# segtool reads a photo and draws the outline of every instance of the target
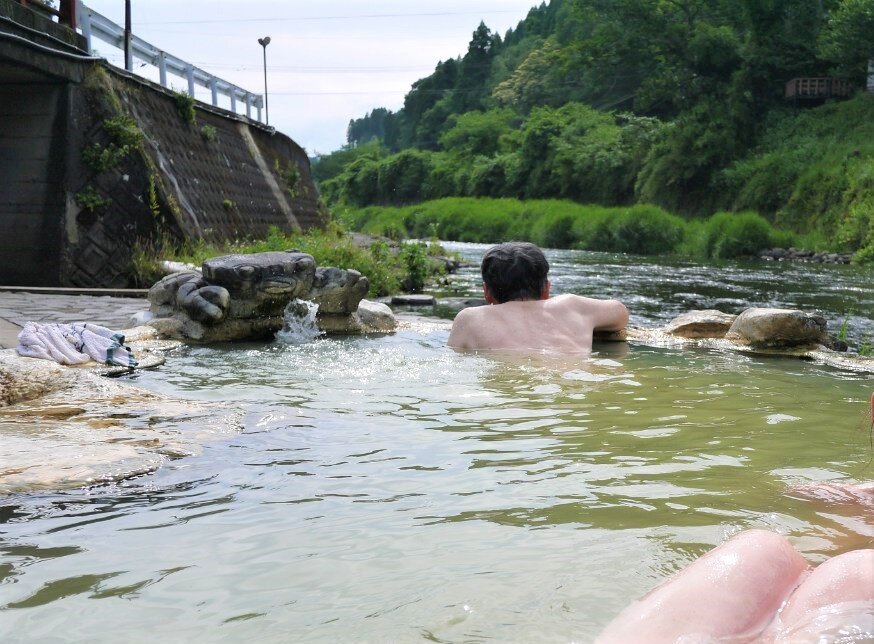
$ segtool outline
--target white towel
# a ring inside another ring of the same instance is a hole
[[[19,334],[17,352],[22,356],[52,360],[65,365],[81,364],[93,360],[109,365],[136,367],[138,363],[129,347],[124,346],[124,336],[105,327],[88,323],[60,324],[40,324],[28,322]]]

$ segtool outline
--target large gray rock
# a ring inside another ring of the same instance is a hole
[[[681,315],[675,318],[665,326],[665,332],[671,335],[687,338],[720,338],[724,337],[737,317],[736,315],[727,314],[716,310],[694,310]]]
[[[316,271],[315,260],[307,253],[292,252],[271,252],[243,255],[234,255],[212,258],[204,262],[202,269],[204,283],[224,288],[228,293],[230,305],[227,317],[232,319],[281,316],[286,304],[294,299],[305,299],[311,291]]]
[[[762,308],[749,308],[740,314],[725,335],[725,339],[757,348],[806,346],[828,342],[828,338],[825,319],[820,316],[809,314],[799,310]]]
[[[361,324],[356,315],[358,304],[370,288],[368,280],[356,271],[329,267],[317,268],[313,256],[295,251],[217,257],[203,262],[202,273],[186,271],[165,277],[153,286],[149,291],[150,310],[155,317],[148,323],[165,336],[204,343],[268,338],[283,327],[284,308],[293,300],[311,300],[319,304],[318,325],[327,332],[346,333],[361,333]]]
[[[369,281],[356,270],[346,270],[333,267],[321,267],[316,270],[315,276],[308,299],[319,304],[319,314],[352,314],[357,310],[359,303],[369,290]]]
[[[206,403],[170,398],[138,388],[124,381],[100,376],[97,368],[65,367],[49,360],[21,357],[11,350],[0,350],[0,415],[4,452],[0,475],[0,495],[80,486],[122,479],[155,470],[168,458],[198,453],[204,443],[216,440],[242,429],[230,408],[213,401]]]
[[[357,314],[364,331],[370,333],[382,333],[391,332],[395,330],[397,326],[397,319],[389,306],[383,303],[375,302],[367,300],[362,300],[358,307]]]

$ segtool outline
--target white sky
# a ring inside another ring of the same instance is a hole
[[[506,30],[517,25],[540,0],[327,0],[304,2],[300,0],[185,0],[132,0],[132,32],[151,44],[258,95],[263,92],[262,48],[256,40],[268,35],[272,38],[267,53],[270,124],[297,141],[310,154],[331,152],[344,144],[347,123],[376,107],[399,108],[413,81],[430,74],[437,62],[463,54],[480,20],[503,36]],[[124,25],[124,0],[85,0],[85,4],[118,24]],[[123,53],[96,39],[92,46],[115,65],[123,66]],[[186,80],[170,75],[169,84],[176,89],[188,88]],[[157,81],[157,71],[147,67],[134,70]],[[198,89],[197,97],[209,101],[209,90]]]

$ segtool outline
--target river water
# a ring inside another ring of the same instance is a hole
[[[870,544],[874,535],[869,509],[807,500],[795,488],[816,481],[874,479],[872,440],[864,410],[874,379],[799,361],[720,352],[603,345],[591,359],[468,355],[446,349],[447,321],[409,318],[400,331],[389,336],[185,349],[157,370],[130,377],[136,386],[214,406],[215,416],[238,418],[240,432],[208,443],[199,455],[171,460],[151,475],[108,485],[59,493],[17,493],[0,499],[0,641],[29,641],[439,641],[588,642],[623,606],[699,555],[743,528],[760,527],[782,532],[814,563],[834,554]],[[874,329],[874,282],[871,271],[850,267],[734,263],[715,267],[568,251],[550,253],[555,291],[621,297],[632,311],[633,323],[653,325],[687,309],[716,307],[733,313],[752,303],[820,309],[838,324],[849,314],[848,337],[857,342]],[[474,269],[466,269],[443,288],[448,295],[473,296],[479,283]],[[471,259],[480,257],[482,245],[449,245]]]

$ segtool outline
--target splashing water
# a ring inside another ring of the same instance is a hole
[[[286,306],[283,317],[284,321],[283,328],[275,334],[276,339],[284,343],[293,344],[306,344],[324,333],[317,327],[316,317],[319,305],[310,301],[294,299]]]

